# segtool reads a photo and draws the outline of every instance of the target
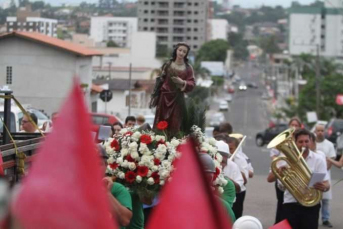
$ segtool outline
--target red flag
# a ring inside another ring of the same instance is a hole
[[[12,207],[13,212],[15,217],[24,228],[29,229],[43,228],[56,229],[71,229],[80,228],[84,229],[111,228],[117,228],[112,218],[110,218],[110,211],[108,198],[102,182],[102,176],[103,172],[100,168],[101,161],[91,137],[91,127],[90,120],[78,80],[75,80],[72,92],[70,94],[60,112],[53,129],[38,152],[27,177],[23,182],[21,189]]]
[[[193,143],[189,141],[185,144],[180,146],[179,150],[182,154],[180,160],[176,162],[176,169],[172,176],[172,181],[168,183],[162,192],[159,205],[155,209],[147,228],[150,229],[173,229],[177,228],[198,229],[200,228],[213,229],[231,228],[231,224],[228,215],[219,201],[214,195],[208,183],[199,158],[194,149]]]
[[[343,95],[341,94],[337,94],[336,99],[336,104],[339,105],[343,105]]]
[[[292,229],[292,228],[289,223],[287,219],[286,219],[282,221],[277,224],[276,224],[271,227],[268,228],[270,229]]]
[[[1,150],[0,152],[0,176],[4,176],[5,174],[4,175],[3,164],[3,160]]]

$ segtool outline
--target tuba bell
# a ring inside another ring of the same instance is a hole
[[[273,160],[271,165],[271,169],[274,174],[286,188],[300,204],[306,207],[314,206],[318,204],[322,197],[322,192],[313,188],[308,187],[311,177],[311,172],[305,160],[302,156],[292,138],[293,133],[295,130],[294,128],[290,128],[281,133],[277,136],[268,144],[267,148],[276,148],[286,156],[281,156]],[[286,163],[287,165],[285,169],[280,172],[277,166],[278,163]]]

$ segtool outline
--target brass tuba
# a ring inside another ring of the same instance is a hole
[[[318,204],[322,197],[322,192],[319,191],[313,188],[308,187],[311,177],[311,172],[307,165],[306,161],[302,156],[292,138],[292,135],[295,130],[292,128],[284,131],[277,136],[268,144],[267,148],[276,148],[286,156],[281,156],[276,158],[272,161],[271,168],[274,174],[281,182],[285,187],[302,206],[309,207],[314,206]],[[280,172],[277,167],[277,163],[281,161],[287,164],[286,168]]]

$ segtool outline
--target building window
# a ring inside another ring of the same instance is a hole
[[[155,19],[151,19],[151,22],[155,22]]]
[[[148,19],[144,19],[144,22],[148,22]]]
[[[198,28],[194,28],[194,32],[197,32],[198,30]]]
[[[12,66],[7,66],[6,71],[6,84],[12,84]]]
[[[194,23],[198,23],[198,20],[194,20]]]
[[[198,3],[194,3],[194,6],[198,6],[199,4]]]
[[[194,45],[193,48],[196,49],[199,47],[196,45]]]

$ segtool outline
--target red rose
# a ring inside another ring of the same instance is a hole
[[[128,155],[124,158],[129,162],[135,162],[135,160],[130,156],[132,155]]]
[[[154,180],[156,185],[157,184],[160,182],[160,177],[158,173],[159,172],[153,172],[151,175],[151,176]]]
[[[133,183],[136,179],[136,175],[133,171],[129,171],[125,173],[125,180],[129,183]]]
[[[160,121],[157,125],[157,128],[160,130],[165,130],[168,126],[168,122],[164,121]]]
[[[109,164],[109,165],[111,169],[115,170],[119,165],[115,162],[111,164]]]
[[[115,151],[119,151],[120,150],[120,146],[118,141],[116,139],[112,139],[114,140],[111,142],[111,146],[114,150],[115,148]]]
[[[129,131],[125,133],[124,136],[132,136],[133,134],[133,132],[131,131]]]
[[[137,174],[142,177],[146,177],[148,173],[149,170],[148,167],[144,166],[139,166],[137,169]]]
[[[154,165],[159,165],[160,164],[160,160],[156,158],[154,160]]]
[[[167,146],[165,142],[163,140],[159,140],[161,141],[158,141],[156,147],[157,147],[161,144],[165,145],[166,146]]]
[[[152,142],[151,136],[146,134],[142,134],[144,135],[141,135],[140,139],[141,143],[144,143],[148,145],[149,144]]]
[[[213,177],[213,181],[215,181],[219,175],[220,173],[220,169],[216,167],[216,171]]]

